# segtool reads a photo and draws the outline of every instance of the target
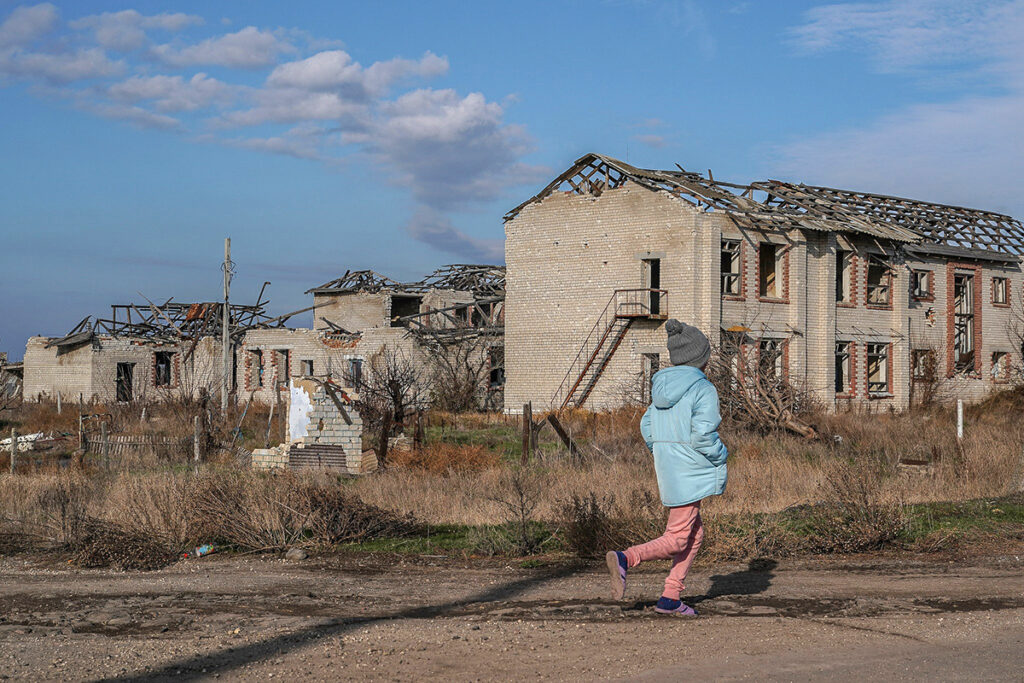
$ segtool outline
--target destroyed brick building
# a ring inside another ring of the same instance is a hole
[[[285,398],[292,378],[333,377],[353,386],[386,347],[425,367],[425,352],[475,339],[484,340],[489,374],[481,392],[481,404],[500,406],[503,381],[504,269],[499,266],[458,265],[444,266],[422,280],[404,284],[368,270],[349,272],[306,293],[313,295],[313,306],[270,318],[261,294],[256,305],[232,305],[230,326],[233,392],[243,400],[274,404]],[[26,343],[24,396],[30,400],[62,394],[63,398],[110,401],[153,400],[182,396],[195,397],[201,389],[215,395],[222,383],[221,334],[222,303],[179,304],[172,300],[162,305],[114,305],[110,318],[86,318],[63,337],[33,337]],[[294,316],[311,311],[314,317],[313,328],[292,328],[285,325]]]
[[[873,194],[769,180],[740,186],[688,171],[643,170],[604,155],[585,155],[539,193],[505,215],[507,280],[506,412],[518,412],[527,401],[544,408],[579,406],[603,408],[622,404],[633,387],[649,387],[650,376],[667,361],[664,321],[672,316],[699,326],[717,347],[756,356],[770,371],[807,390],[825,406],[907,407],[916,386],[931,381],[947,386],[946,396],[977,400],[1018,372],[1021,359],[1021,264],[1024,230],[1018,220],[996,213]]]

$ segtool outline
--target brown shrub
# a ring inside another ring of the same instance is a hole
[[[389,454],[389,466],[411,468],[436,473],[478,471],[497,465],[499,459],[497,454],[480,445],[459,445],[440,442],[428,444],[420,448],[396,450]]]
[[[82,520],[80,537],[70,546],[74,552],[71,562],[77,566],[87,568],[115,567],[122,570],[151,570],[161,568],[173,562],[178,553],[159,540],[140,530],[128,529],[112,522],[95,519]]]

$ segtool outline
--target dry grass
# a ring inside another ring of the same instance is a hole
[[[401,449],[393,451],[388,455],[389,467],[398,468],[407,468],[439,474],[474,471],[495,467],[499,459],[497,454],[481,445],[465,445],[442,443],[432,443],[417,449]]]

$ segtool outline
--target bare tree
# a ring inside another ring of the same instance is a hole
[[[365,369],[360,366],[359,376],[354,375],[351,368],[344,372],[345,382],[359,393],[357,407],[365,426],[374,432],[380,430],[385,424],[389,425],[388,434],[401,430],[408,414],[425,406],[429,397],[423,369],[401,349],[385,345],[371,358]]]
[[[454,343],[439,343],[428,337],[420,341],[428,360],[428,369],[432,386],[432,402],[435,407],[450,412],[461,412],[474,410],[488,406],[491,392],[492,375],[503,372],[503,353],[496,353],[497,348],[489,337],[479,335],[466,337]]]

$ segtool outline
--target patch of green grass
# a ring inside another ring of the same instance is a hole
[[[905,540],[912,542],[938,532],[947,532],[955,535],[979,532],[1000,534],[1004,532],[1021,534],[1024,530],[1024,493],[1012,496],[956,502],[944,502],[917,504],[905,506],[909,521],[904,536]]]

